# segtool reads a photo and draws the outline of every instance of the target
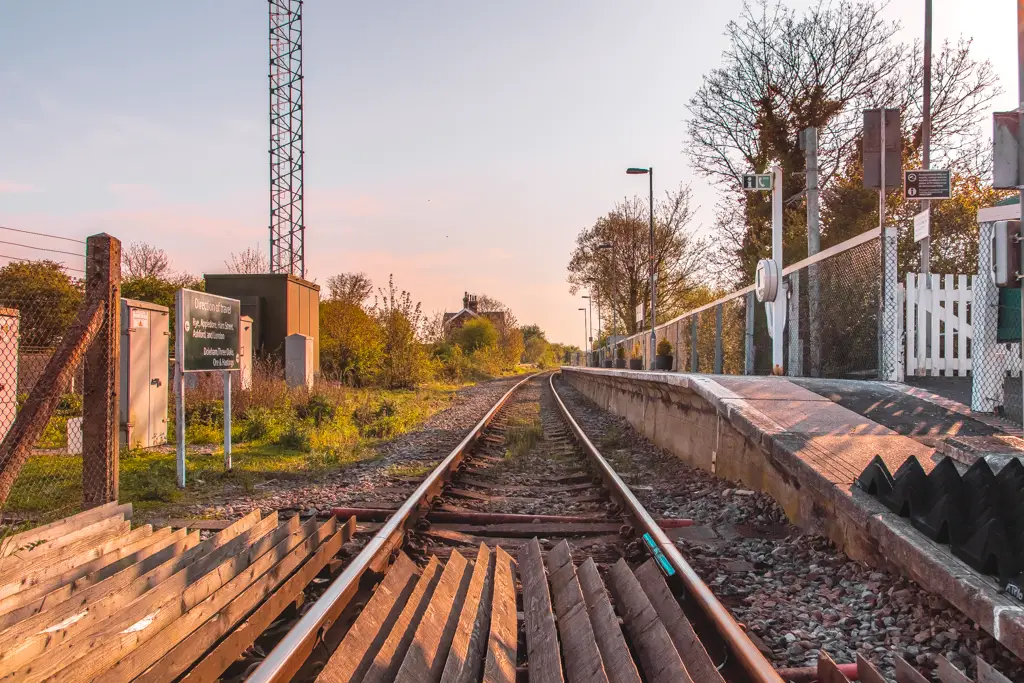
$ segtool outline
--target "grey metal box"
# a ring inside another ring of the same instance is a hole
[[[131,448],[147,448],[167,443],[169,342],[169,311],[167,307],[141,301],[121,299],[120,415],[120,443]]]

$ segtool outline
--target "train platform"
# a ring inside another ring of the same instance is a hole
[[[973,569],[945,545],[929,539],[909,522],[854,485],[876,455],[892,473],[913,456],[926,474],[949,457],[961,472],[983,457],[996,471],[1024,453],[1020,430],[998,418],[975,415],[963,404],[918,387],[873,381],[748,377],[584,368],[562,368],[567,381],[600,406],[622,416],[654,442],[690,465],[771,495],[797,526],[828,537],[851,557],[874,566],[898,568],[924,588],[948,600],[1017,655],[1024,657],[1024,603],[1006,594],[996,578]]]

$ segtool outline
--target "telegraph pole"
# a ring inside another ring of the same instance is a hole
[[[932,50],[932,0],[925,0],[924,64],[923,102],[922,143],[922,168],[926,170],[930,168],[931,100],[931,72]],[[930,234],[920,241],[920,273],[925,274],[929,273],[930,267]],[[922,211],[930,211],[930,200],[922,200],[921,205]],[[929,279],[925,278],[926,284]]]

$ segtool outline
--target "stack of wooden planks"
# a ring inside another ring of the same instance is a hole
[[[343,523],[334,519],[301,521],[297,516],[280,523],[276,513],[262,517],[257,510],[202,541],[198,530],[130,526],[131,506],[112,503],[2,540],[0,548],[0,681],[215,681],[289,605],[295,602],[350,538],[355,528],[354,518]]]

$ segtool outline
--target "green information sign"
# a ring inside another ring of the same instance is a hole
[[[997,343],[1013,343],[1021,341],[1022,326],[1021,309],[1021,289],[1000,287],[998,290],[999,294],[997,332]]]
[[[177,339],[176,352],[183,372],[225,371],[238,370],[240,366],[240,338],[239,334],[240,312],[239,300],[183,289],[177,294]]]

